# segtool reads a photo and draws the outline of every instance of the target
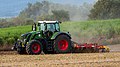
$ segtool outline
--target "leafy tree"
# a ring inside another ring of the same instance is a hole
[[[78,21],[87,20],[88,18],[89,13],[90,15],[90,11],[93,5],[91,4],[85,3],[82,5],[78,6],[67,4],[52,3],[47,0],[42,0],[44,1],[39,1],[33,4],[32,3],[28,3],[27,7],[25,9],[21,11],[19,15],[16,17],[4,19],[2,19],[4,18],[0,19],[0,28],[8,27],[11,26],[26,25],[30,24],[34,21],[43,20],[57,20],[66,21],[70,20],[72,21],[76,21],[80,20]]]
[[[90,19],[109,19],[120,18],[120,0],[98,0],[98,2],[93,6],[95,7],[91,10],[91,14],[89,16]]]
[[[42,20],[47,20],[47,21],[51,20],[55,20],[53,16],[54,15],[45,15],[41,16],[37,16],[37,21]]]
[[[68,11],[62,10],[54,10],[52,11],[54,19],[56,19],[62,21],[66,21],[70,20]]]
[[[36,17],[39,16],[43,15],[46,14],[44,15],[48,14],[49,8],[49,2],[47,1],[43,1],[41,2],[37,2],[34,4],[28,3],[28,7],[27,8],[20,12],[19,17],[30,18],[34,18],[32,19],[36,20]]]
[[[68,11],[62,10],[53,10],[51,15],[45,15],[39,16],[38,15],[37,20],[56,20],[65,21],[69,21],[70,20]]]

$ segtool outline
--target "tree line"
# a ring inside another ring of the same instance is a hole
[[[99,20],[104,19],[113,19],[120,18],[120,0],[98,0],[97,3],[96,3],[91,11],[90,16],[89,14],[89,18],[94,20],[101,19]]]
[[[33,4],[32,3],[28,3],[27,7],[23,10],[21,11],[17,17],[11,18],[0,19],[0,28],[2,28],[12,26],[25,25],[29,25],[33,23],[31,22],[35,22],[39,20],[53,20],[68,21],[79,21],[86,20],[88,19],[88,15],[91,13],[89,13],[91,8],[92,8],[93,5],[91,4],[85,3],[82,5],[78,6],[74,5],[66,4],[52,3],[48,1],[43,1],[41,2],[37,2]]]
[[[0,28],[2,28],[12,26],[25,25],[29,25],[39,20],[52,20],[69,21],[75,21],[92,20],[111,19],[120,18],[120,0],[98,0],[94,5],[92,4],[85,3],[81,5],[77,6],[76,5],[64,4],[52,3],[48,1],[37,2],[33,4],[32,3],[28,3],[27,7],[23,10],[21,11],[17,17],[4,19],[0,19]]]

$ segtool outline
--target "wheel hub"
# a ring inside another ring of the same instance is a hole
[[[40,45],[36,43],[32,45],[32,50],[34,53],[38,53],[40,50]]]
[[[61,50],[66,50],[68,47],[68,42],[65,40],[60,40],[58,43],[58,48]]]

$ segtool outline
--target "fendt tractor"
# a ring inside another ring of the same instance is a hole
[[[26,53],[31,55],[35,55],[43,53],[47,54],[50,53],[63,53],[78,52],[93,52],[91,53],[98,52],[102,49],[102,53],[103,51],[104,53],[106,48],[105,47],[101,47],[104,45],[92,44],[93,43],[89,44],[86,43],[82,44],[78,44],[75,42],[71,41],[71,34],[70,36],[69,32],[61,32],[60,29],[60,23],[62,22],[58,21],[38,21],[37,24],[35,22],[32,26],[32,31],[25,34],[22,34],[21,36],[14,45],[12,49],[16,50],[19,54],[23,54]],[[109,52],[109,49],[106,50]],[[107,48],[109,48],[108,46]]]
[[[59,24],[62,22],[58,21],[38,21],[37,24],[35,22],[32,26],[32,32],[31,32],[21,35],[21,39],[18,39],[18,40],[15,44],[13,48],[13,49],[17,50],[18,53],[21,54],[25,53],[26,51],[26,53],[31,55],[33,54],[37,55],[35,54],[40,54],[41,52],[48,53],[67,53],[71,52],[72,48],[71,39],[71,34],[70,36],[69,32],[62,32],[61,33]]]

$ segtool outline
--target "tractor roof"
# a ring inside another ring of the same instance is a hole
[[[60,23],[60,21],[38,21],[38,23]]]

